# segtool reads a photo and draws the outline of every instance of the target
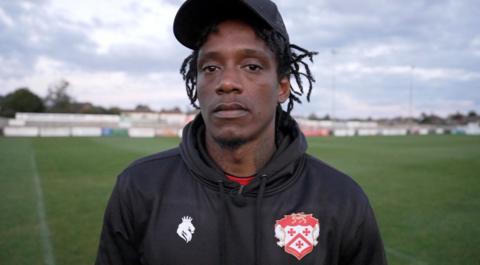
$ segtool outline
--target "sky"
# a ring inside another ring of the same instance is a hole
[[[424,113],[444,116],[458,111],[464,113],[473,110],[480,114],[480,5],[477,0],[394,0],[390,1],[370,0],[311,0],[278,0],[277,4],[284,19],[292,43],[318,52],[311,69],[316,79],[310,102],[295,106],[293,114],[306,116],[313,113],[319,116],[329,115],[336,118],[375,118],[417,115]],[[191,51],[177,42],[172,31],[173,18],[183,0],[0,0],[0,95],[5,95],[20,87],[27,87],[40,96],[46,96],[48,89],[64,79],[72,85],[67,89],[77,102],[90,102],[107,107],[133,108],[139,104],[145,104],[156,110],[178,106],[183,110],[191,109],[179,70],[181,62]]]

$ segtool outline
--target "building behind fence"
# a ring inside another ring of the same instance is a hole
[[[132,112],[123,112],[119,115],[89,114],[34,113],[17,113],[14,119],[3,120],[0,125],[4,136],[11,137],[113,137],[149,137],[180,136],[184,125],[194,118],[195,114],[164,112]],[[374,121],[351,121],[311,120],[303,118],[296,118],[302,131],[308,136],[368,136],[381,135],[385,136],[396,135],[413,135],[451,134],[480,135],[480,126],[478,122],[473,122],[466,125],[422,125],[415,123],[384,124]]]

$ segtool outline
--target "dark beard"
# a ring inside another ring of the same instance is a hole
[[[219,144],[219,145],[222,149],[235,150],[247,143],[248,143],[248,139],[239,138],[227,139],[223,138],[219,138],[213,137],[214,141]]]

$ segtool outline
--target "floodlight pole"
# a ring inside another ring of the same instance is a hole
[[[413,65],[411,65],[410,77],[409,92],[409,107],[408,114],[409,118],[413,120],[412,112],[413,102],[413,78],[415,66]]]
[[[331,120],[334,121],[335,119],[336,113],[335,115],[336,88],[336,78],[335,61],[335,57],[337,53],[337,52],[335,49],[331,49],[332,61],[332,93]]]

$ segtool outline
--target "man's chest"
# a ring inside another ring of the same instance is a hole
[[[220,264],[223,256],[228,264],[255,264],[257,259],[261,259],[263,264],[332,264],[332,256],[326,254],[338,252],[339,244],[335,231],[335,219],[322,209],[321,204],[313,204],[306,198],[291,201],[287,200],[288,196],[265,198],[260,210],[261,215],[256,213],[255,198],[248,199],[247,204],[241,208],[230,201],[223,203],[218,200],[218,194],[205,194],[187,202],[179,202],[174,199],[164,199],[161,204],[153,205],[148,220],[143,228],[143,238],[140,243],[139,250],[147,264],[165,264],[205,265]]]

